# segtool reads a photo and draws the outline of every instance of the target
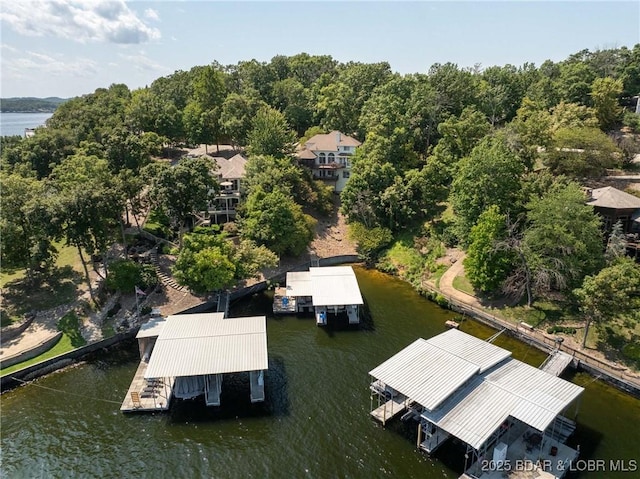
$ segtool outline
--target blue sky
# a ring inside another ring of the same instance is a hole
[[[375,2],[305,1],[291,2],[145,1],[125,2],[121,0],[0,0],[1,96],[67,97],[85,94],[114,83],[126,83],[132,90],[147,85],[158,77],[215,61],[226,65],[252,59],[267,61],[277,54],[291,55],[302,52],[331,55],[339,61],[389,62],[393,70],[403,73],[426,72],[433,63],[451,61],[463,67],[532,63],[539,65],[546,59],[558,61],[586,47],[591,50],[632,45],[640,42],[640,2],[582,2],[521,1]]]

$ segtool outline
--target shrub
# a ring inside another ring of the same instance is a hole
[[[111,290],[116,290],[125,293],[130,293],[134,291],[135,286],[145,289],[157,283],[157,277],[155,271],[151,265],[145,264],[140,264],[130,260],[120,260],[112,262],[109,266],[109,275],[106,281],[106,286]]]
[[[576,333],[576,328],[570,327],[565,327],[556,325],[548,328],[547,329],[547,333],[550,334],[562,333],[563,334],[568,334],[572,335]]]
[[[436,294],[434,301],[440,306],[444,308],[448,308],[449,307],[449,303],[447,299],[442,295],[440,294]]]
[[[349,237],[357,243],[357,251],[365,260],[369,261],[373,260],[382,249],[390,244],[393,238],[391,230],[381,227],[368,228],[361,223],[356,222],[349,224]]]

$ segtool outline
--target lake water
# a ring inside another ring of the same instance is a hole
[[[341,331],[318,328],[311,318],[268,316],[267,327],[270,368],[265,378],[266,402],[252,406],[248,399],[248,386],[239,379],[224,382],[221,409],[205,408],[202,401],[175,401],[167,414],[124,415],[118,411],[139,360],[135,341],[101,358],[43,378],[2,395],[1,419],[2,478],[114,477],[163,478],[167,477],[264,478],[457,478],[463,466],[463,448],[453,443],[447,443],[431,458],[415,450],[416,424],[393,422],[385,429],[369,417],[371,406],[368,371],[419,337],[427,338],[446,330],[444,322],[455,316],[419,296],[407,284],[382,273],[356,268],[359,283],[372,315],[372,322],[358,330]],[[640,402],[581,372],[568,378],[585,387],[573,443],[582,445],[583,457],[622,460],[640,459]],[[495,343],[514,352],[512,356],[537,366],[546,358],[536,349],[503,335]],[[271,310],[271,297],[266,293],[232,306],[231,316],[262,314]],[[461,329],[484,339],[496,332],[472,321],[463,321]],[[580,478],[635,478],[639,473],[602,472],[580,474]]]
[[[46,120],[52,116],[52,113],[0,113],[0,136],[10,136],[15,135],[24,136],[25,128],[35,128],[44,125]]]

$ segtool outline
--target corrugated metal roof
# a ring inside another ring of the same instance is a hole
[[[542,431],[582,392],[583,388],[509,357],[508,351],[486,343],[491,349],[478,344],[479,339],[455,330],[450,330],[428,340],[418,340],[370,372],[373,377],[380,380],[424,407],[423,416],[441,428],[477,449],[481,446],[502,423],[510,416]],[[470,374],[471,369],[465,363],[474,367],[475,371]]]
[[[312,296],[311,274],[308,270],[304,272],[288,272],[286,278],[286,296],[299,297]]]
[[[371,371],[370,375],[425,407],[429,409],[433,409],[480,371],[478,366],[462,358],[455,356],[423,339],[419,339]]]
[[[166,322],[166,318],[162,317],[156,317],[149,319],[149,321],[141,325],[136,337],[137,338],[158,337]]]
[[[312,287],[312,300],[314,306],[330,306],[359,305],[363,304],[363,301],[355,274],[352,267],[348,266],[338,266],[336,267],[316,267],[310,268]]]
[[[179,315],[169,316],[152,352],[144,378],[184,376],[227,373],[268,369],[266,326],[266,316],[223,319],[223,313],[205,313],[207,314]]]
[[[429,339],[428,342],[454,355],[462,358],[478,366],[480,371],[483,372],[507,358],[511,356],[511,352],[480,339],[465,333],[456,329],[451,329],[443,333]]]

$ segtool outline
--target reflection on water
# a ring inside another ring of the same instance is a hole
[[[396,422],[384,429],[369,418],[370,404],[368,371],[419,337],[430,337],[445,330],[444,322],[456,316],[419,297],[409,286],[380,272],[357,269],[358,278],[372,316],[369,325],[358,330],[330,330],[316,327],[312,318],[268,317],[269,372],[265,377],[267,398],[264,404],[250,404],[245,377],[239,373],[223,384],[222,409],[205,408],[202,400],[175,402],[169,414],[122,415],[118,410],[138,363],[137,349],[134,341],[106,357],[52,375],[2,395],[2,477],[221,477],[230,478],[297,477],[332,478],[337,477],[456,478],[462,466],[462,449],[451,442],[430,458],[415,450],[415,425]],[[640,402],[584,374],[573,374],[569,379],[587,388],[581,403],[576,440],[591,457],[610,459],[637,459],[640,440]],[[513,356],[538,367],[546,355],[502,334],[495,344],[513,351]],[[269,295],[259,295],[232,306],[232,316],[263,314],[271,308]],[[484,339],[495,331],[467,319],[461,329]],[[36,388],[36,384],[84,395],[79,397]],[[599,472],[579,477],[622,477],[613,473]]]

